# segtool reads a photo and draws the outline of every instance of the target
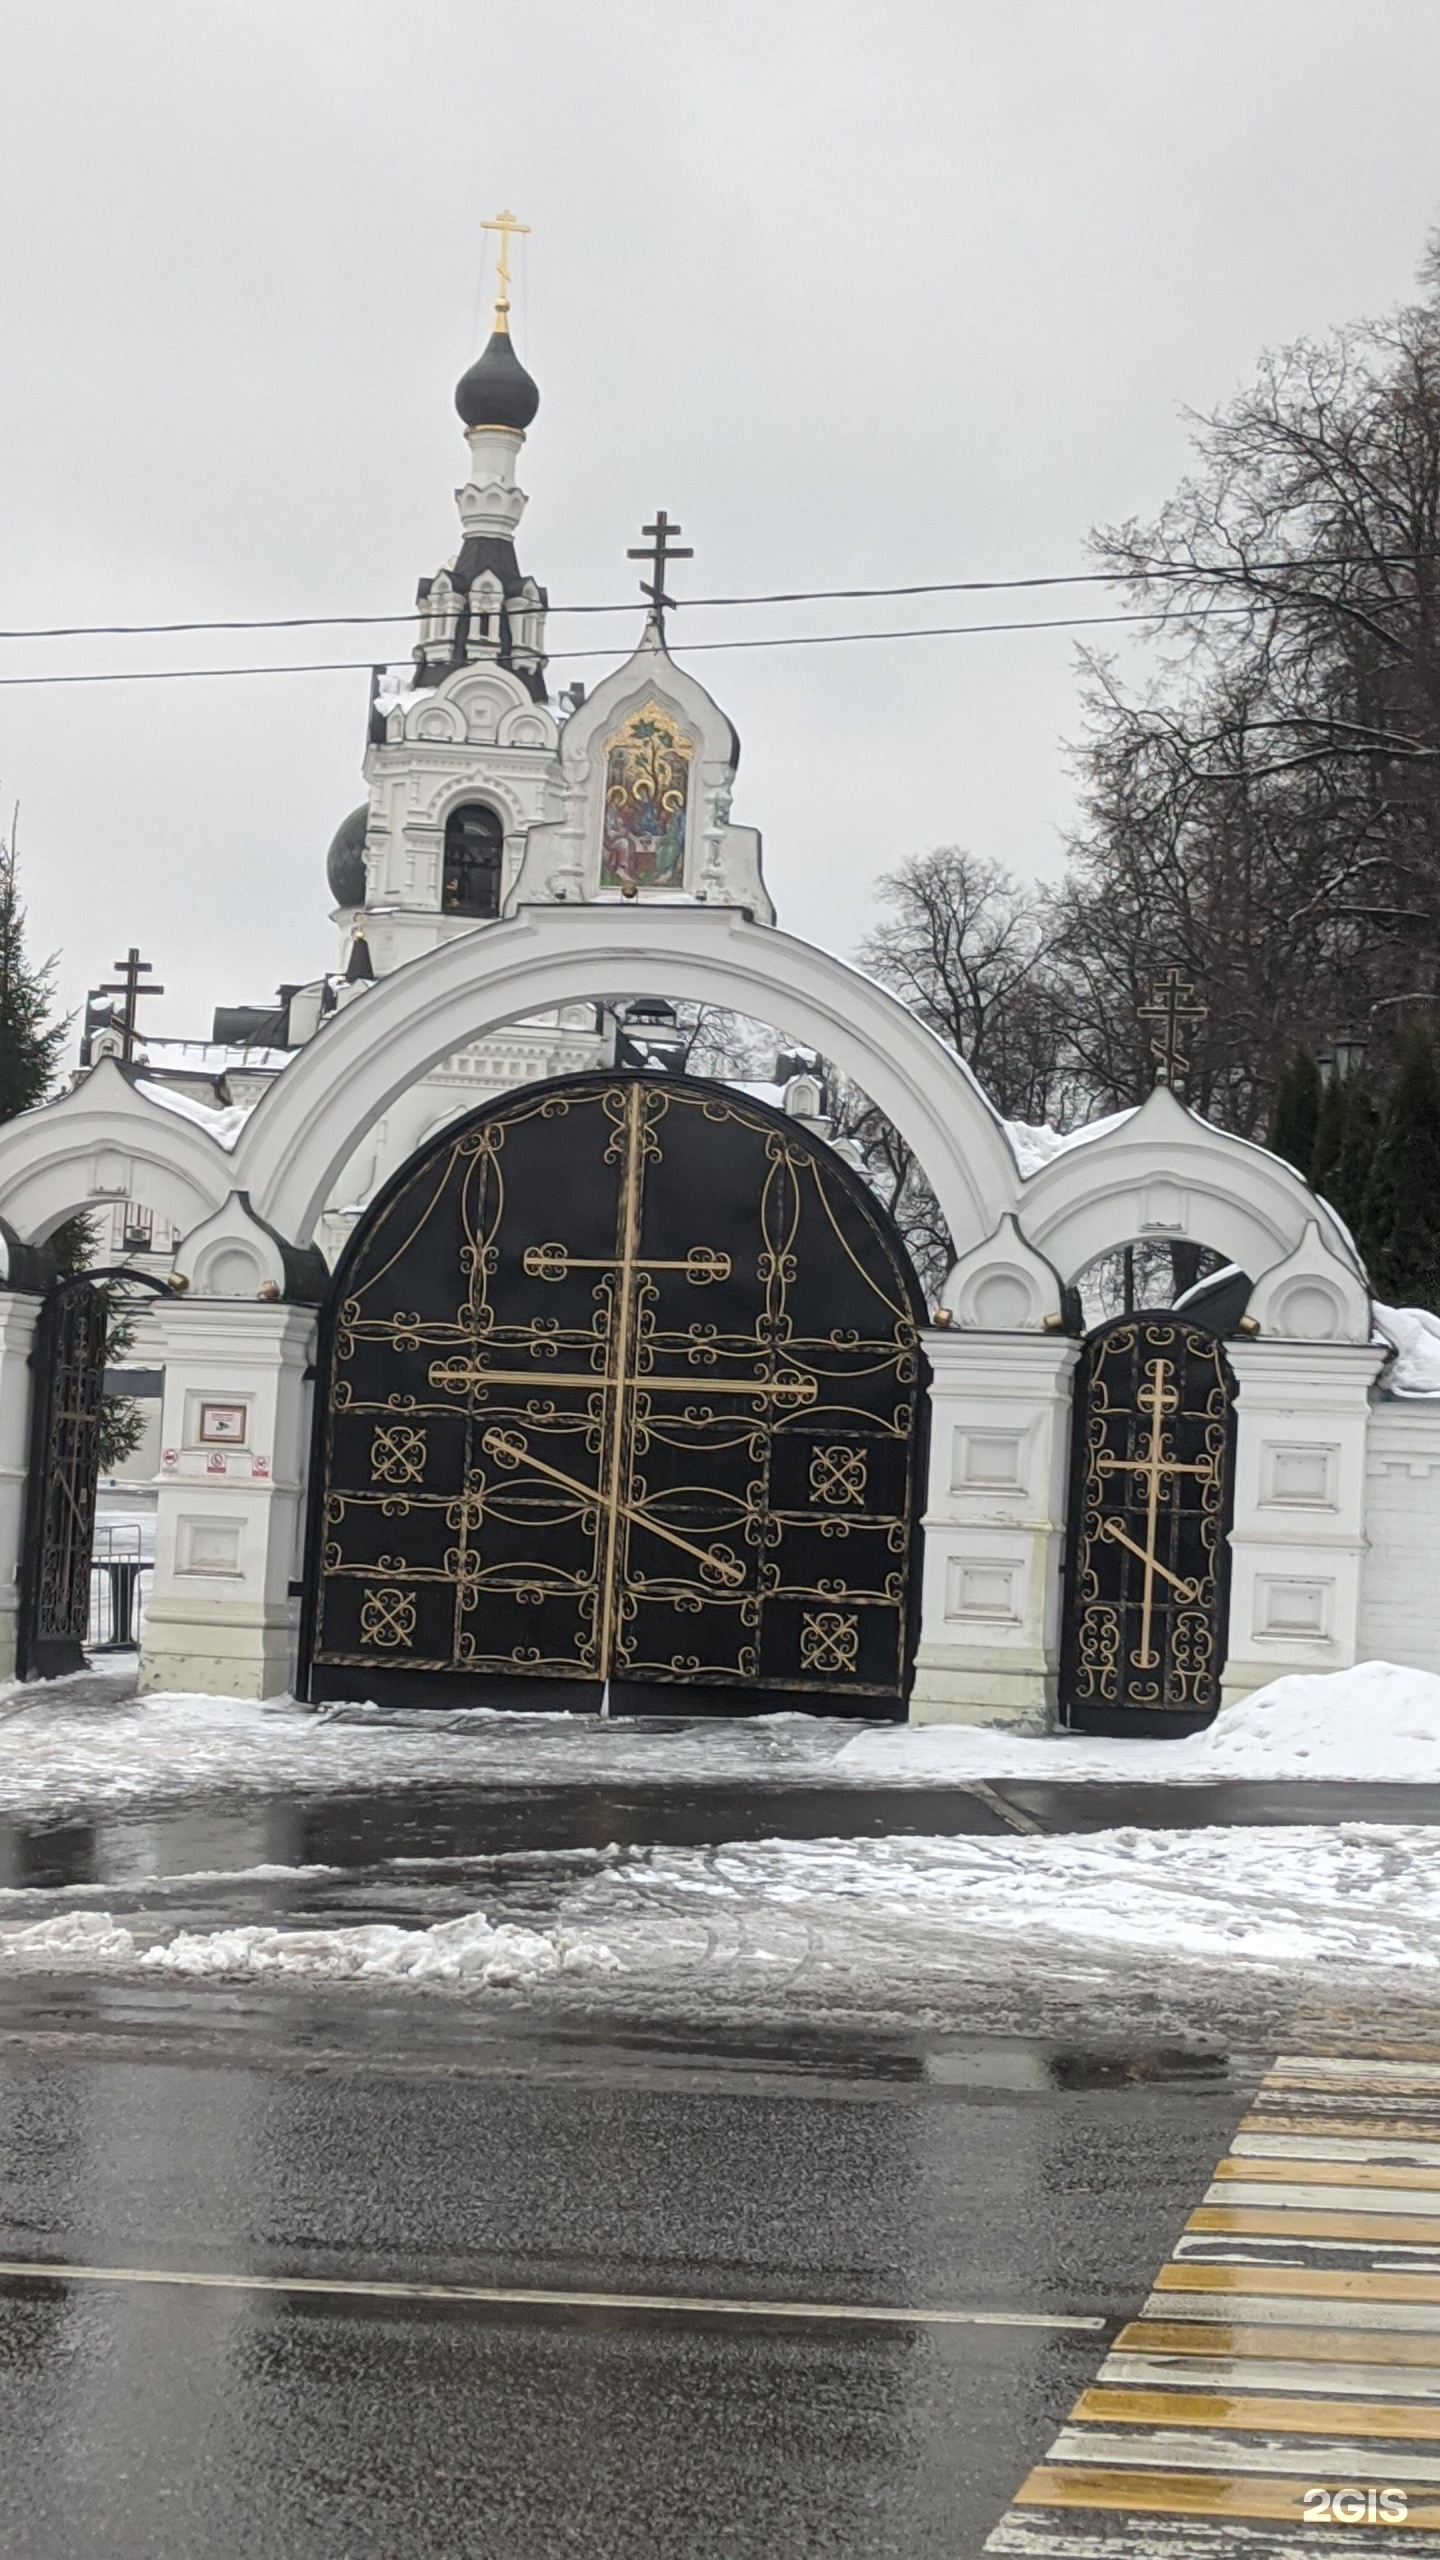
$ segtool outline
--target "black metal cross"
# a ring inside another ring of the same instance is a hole
[[[655,522],[641,527],[648,547],[629,549],[627,556],[633,560],[644,560],[654,568],[654,583],[640,581],[641,591],[650,601],[659,637],[664,639],[664,613],[675,607],[665,590],[665,572],[669,562],[693,558],[693,548],[679,546],[674,538],[680,535],[684,528],[670,522],[664,510],[658,510]]]
[[[122,1059],[128,1063],[133,1061],[137,1033],[136,1006],[140,997],[164,995],[164,986],[140,984],[141,975],[152,971],[153,964],[141,960],[137,946],[131,946],[125,958],[113,964],[120,974],[118,983],[103,983],[95,992],[99,994],[120,994],[125,1000],[120,1012],[119,1025],[122,1036]]]
[[[1183,979],[1178,969],[1172,968],[1152,986],[1150,1001],[1137,1009],[1140,1021],[1153,1021],[1160,1027],[1150,1044],[1151,1054],[1157,1062],[1156,1080],[1173,1088],[1188,1074],[1191,1059],[1182,1044],[1182,1025],[1202,1023],[1208,1016],[1208,1006],[1196,1002],[1194,984]]]

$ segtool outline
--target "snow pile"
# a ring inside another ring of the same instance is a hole
[[[1440,1317],[1423,1309],[1393,1309],[1376,1303],[1372,1312],[1376,1338],[1388,1344],[1396,1356],[1382,1378],[1387,1391],[1400,1396],[1440,1395]]]
[[[1254,1778],[1278,1776],[1440,1784],[1440,1677],[1422,1670],[1376,1661],[1339,1674],[1287,1675],[1232,1705],[1190,1745],[1197,1775]]]
[[[108,1911],[69,1910],[27,1927],[0,1931],[0,1971],[33,1963],[45,1966],[76,1964],[86,1967],[111,1962],[131,1962],[137,1947],[130,1931],[114,1923]]]
[[[547,1978],[601,1974],[619,1969],[618,1960],[603,1942],[590,1936],[535,1930],[506,1923],[493,1927],[480,1910],[421,1930],[376,1923],[329,1930],[286,1930],[256,1925],[181,1935],[143,1950],[135,1936],[104,1911],[67,1911],[28,1927],[0,1931],[0,1971],[121,1965],[185,1976],[302,1977],[332,1981],[378,1979],[473,1989],[526,1989]]]
[[[1411,1668],[1375,1661],[1338,1673],[1285,1675],[1221,1711],[1211,1728],[1186,1739],[1104,1739],[1065,1735],[1032,1738],[975,1727],[931,1726],[868,1729],[843,1749],[830,1774],[836,1779],[869,1784],[955,1784],[977,1776],[1198,1783],[1231,1779],[1440,1784],[1440,1676]]]

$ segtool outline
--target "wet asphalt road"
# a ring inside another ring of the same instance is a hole
[[[1118,2319],[1133,2313],[1243,2109],[1260,2057],[1046,2049],[1017,2039],[692,2049],[509,2029],[253,1992],[229,2002],[13,1987],[0,2008],[0,2253],[9,2260],[906,2307],[945,2306]],[[4,2560],[361,2560],[559,2560],[559,2555],[907,2560],[974,2553],[1102,2353],[1102,2332],[738,2317],[577,2306],[525,2308],[0,2279]]]

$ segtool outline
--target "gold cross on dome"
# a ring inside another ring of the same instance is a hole
[[[1137,1009],[1139,1020],[1159,1026],[1150,1043],[1152,1057],[1157,1061],[1156,1081],[1174,1089],[1189,1071],[1190,1058],[1184,1045],[1184,1025],[1198,1025],[1208,1018],[1208,1006],[1195,1000],[1195,984],[1184,980],[1179,970],[1172,967],[1152,987],[1149,1001]]]
[[[508,331],[510,270],[509,251],[511,236],[528,235],[531,227],[517,219],[512,212],[505,210],[481,223],[482,230],[498,234],[496,281],[495,321],[497,328]]]

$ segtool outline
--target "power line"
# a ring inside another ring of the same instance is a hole
[[[1013,578],[958,580],[902,585],[783,591],[749,596],[705,596],[680,600],[688,610],[770,606],[806,602],[906,599],[939,594],[1023,592],[1060,587],[1125,585],[1132,580],[1113,572],[1076,572]],[[85,637],[160,636],[215,632],[367,627],[416,623],[425,618],[422,611],[409,609],[385,614],[345,614],[1,628],[0,641]],[[1319,555],[1243,564],[1243,575],[1254,576],[1292,570],[1403,565],[1409,555],[1377,555],[1356,559]],[[639,598],[608,604],[547,605],[547,614],[572,616],[621,614],[640,611]],[[1226,579],[1224,568],[1208,571],[1192,566],[1156,564],[1134,574],[1150,579]]]
[[[1091,616],[1067,616],[946,626],[921,626],[902,630],[760,636],[734,640],[678,641],[672,651],[677,657],[701,652],[793,648],[1029,631],[1076,629],[1099,626],[1242,616],[1244,607],[1213,607],[1191,613],[1166,615],[1143,611]],[[374,661],[368,660],[162,669],[108,670],[0,676],[0,687],[33,687],[339,672],[374,672]],[[550,652],[546,664],[566,664],[598,658],[617,659],[614,647]]]

